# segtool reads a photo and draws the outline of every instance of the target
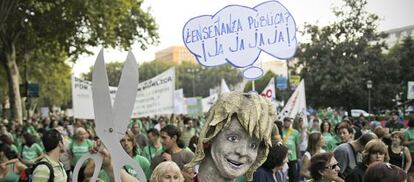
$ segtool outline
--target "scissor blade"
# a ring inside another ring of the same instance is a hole
[[[138,85],[138,69],[136,61],[134,56],[131,51],[128,54],[126,62],[124,64],[121,77],[118,88],[115,100],[113,109],[114,113],[114,121],[116,129],[118,134],[121,133],[125,133],[133,110],[136,98]]]
[[[101,138],[103,134],[104,136],[104,131],[114,127],[112,121],[113,117],[112,112],[112,107],[110,95],[109,90],[107,74],[103,54],[103,48],[99,53],[96,61],[94,67],[92,78],[92,88],[93,100],[96,129]]]

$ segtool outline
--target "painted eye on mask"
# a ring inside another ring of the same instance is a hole
[[[233,142],[238,142],[239,141],[239,137],[238,136],[232,135],[233,136],[228,136],[227,139],[228,141]]]
[[[250,148],[252,149],[256,149],[258,145],[256,143],[252,143],[251,145],[250,143]]]

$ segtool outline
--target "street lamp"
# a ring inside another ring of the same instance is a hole
[[[192,73],[193,73],[192,85],[193,93],[193,97],[195,97],[195,74],[200,71],[198,68],[191,68],[187,69],[187,72]]]
[[[373,85],[373,82],[370,80],[367,81],[368,95],[369,95],[368,100],[368,106],[369,118],[371,121],[371,89]]]

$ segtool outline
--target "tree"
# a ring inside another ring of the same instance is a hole
[[[126,49],[135,43],[145,49],[148,44],[156,43],[158,39],[157,28],[153,18],[146,12],[141,9],[141,5],[143,1],[127,0],[101,0],[79,1],[67,1],[59,0],[55,1],[39,0],[4,0],[0,5],[0,10],[8,10],[1,12],[0,27],[0,63],[4,68],[7,75],[12,111],[15,120],[22,122],[22,112],[19,86],[20,80],[20,76],[18,66],[21,62],[17,57],[29,61],[33,51],[41,47],[50,54],[63,51],[67,56],[75,60],[79,54],[88,53],[86,47],[101,45],[105,47],[121,47]]]
[[[394,76],[395,83],[398,85],[393,90],[393,95],[399,94],[401,92],[404,94],[400,96],[403,100],[407,97],[406,93],[407,89],[407,81],[414,81],[414,72],[413,74],[414,66],[414,42],[413,37],[409,36],[405,36],[401,42],[393,46],[390,50],[387,56],[387,59],[394,64],[393,66],[398,68]]]
[[[71,79],[70,79],[72,70],[70,66],[63,61],[67,58],[64,52],[57,53],[51,54],[45,54],[44,52],[40,52],[37,49],[34,54],[31,56],[31,60],[28,64],[27,68],[25,68],[28,73],[26,78],[28,82],[35,83],[39,84],[40,88],[39,98],[35,99],[37,105],[44,106],[60,106],[67,107],[71,101]]]
[[[311,42],[300,44],[297,54],[299,61],[296,66],[303,67],[300,73],[301,77],[305,79],[307,102],[310,106],[317,107],[345,107],[346,109],[357,108],[366,108],[368,101],[368,91],[366,87],[366,82],[371,79],[374,83],[373,94],[374,101],[376,106],[381,106],[383,99],[390,96],[386,93],[382,93],[378,88],[382,87],[379,73],[380,65],[384,65],[388,64],[382,55],[382,51],[387,48],[382,40],[387,35],[376,32],[378,16],[368,13],[364,9],[367,2],[364,0],[344,0],[345,6],[333,10],[338,19],[334,24],[320,28],[314,25],[306,25],[304,33],[310,38]],[[379,96],[383,94],[384,98]]]
[[[106,63],[106,67],[108,78],[109,86],[112,86],[117,87],[121,76],[123,65],[123,63],[121,62],[111,62],[107,64]],[[90,71],[81,75],[81,78],[91,81],[92,79],[93,66],[91,66],[89,70],[91,70]]]
[[[275,79],[275,75],[276,76],[272,71],[267,71],[265,75],[257,80],[255,80],[255,91],[258,91],[256,92],[261,93],[265,88],[270,80],[271,79]],[[252,91],[252,81],[248,81],[246,85],[245,84],[244,92],[247,92]]]
[[[236,68],[235,68],[228,64],[220,66],[214,67],[208,67],[206,68],[199,65],[200,64],[183,63],[177,68],[178,72],[179,84],[177,88],[183,88],[185,97],[192,97],[193,95],[192,91],[193,83],[193,78],[194,80],[195,96],[205,97],[210,95],[209,91],[213,88],[221,86],[221,80],[224,79],[229,87],[231,88],[242,81],[242,77],[240,71]],[[196,69],[199,71],[195,73],[189,72],[188,69]]]

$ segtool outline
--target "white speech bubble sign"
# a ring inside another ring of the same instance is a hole
[[[263,75],[262,70],[252,66],[256,61],[262,51],[278,59],[288,59],[294,56],[298,46],[296,36],[296,24],[292,15],[282,4],[277,1],[266,1],[252,8],[238,5],[230,5],[225,7],[213,15],[203,15],[192,18],[184,25],[182,36],[185,45],[188,49],[196,58],[200,64],[207,67],[218,66],[228,63],[238,68],[247,68],[243,73],[244,77],[248,79],[256,79]]]

